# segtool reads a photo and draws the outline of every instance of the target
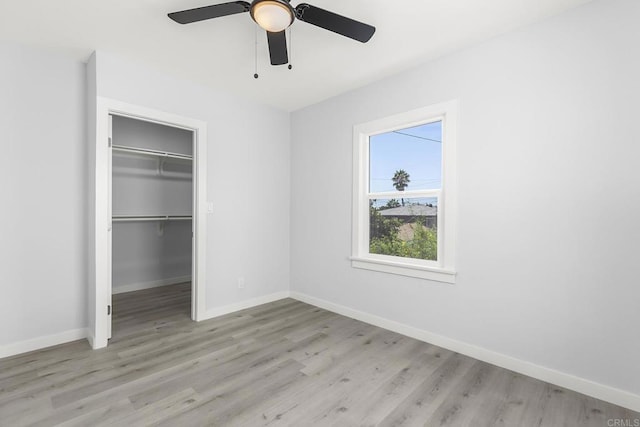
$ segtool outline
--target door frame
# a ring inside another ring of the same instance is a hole
[[[93,236],[90,246],[91,262],[95,267],[90,269],[89,286],[94,287],[95,292],[89,292],[89,315],[95,318],[90,319],[88,335],[92,348],[97,349],[107,346],[111,331],[112,257],[111,184],[112,180],[110,136],[110,116],[114,115],[126,117],[193,131],[193,184],[192,229],[193,233],[192,246],[192,302],[191,317],[195,322],[205,319],[206,303],[206,242],[207,230],[206,223],[207,205],[206,201],[207,165],[207,127],[206,122],[120,101],[97,96],[96,101],[95,134],[95,190],[95,207],[92,211],[93,221],[92,226]]]

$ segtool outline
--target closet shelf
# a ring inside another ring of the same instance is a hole
[[[112,147],[113,151],[136,154],[146,155],[158,157],[192,161],[194,156],[172,152],[168,152],[150,149],[134,147],[118,145],[113,144]]]
[[[112,222],[126,222],[149,221],[175,221],[192,220],[192,216],[168,215],[116,215],[112,216]]]

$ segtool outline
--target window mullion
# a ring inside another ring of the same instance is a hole
[[[440,198],[442,195],[442,189],[435,189],[433,190],[425,190],[406,192],[383,192],[367,193],[367,197],[369,200],[374,199],[394,199],[403,198],[407,199],[412,198],[418,198],[435,197]]]

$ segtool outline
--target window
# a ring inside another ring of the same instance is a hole
[[[451,283],[455,281],[453,244],[455,240],[455,151],[456,103],[452,101],[404,113],[363,124],[354,127],[353,253],[351,258],[353,267],[379,271]]]

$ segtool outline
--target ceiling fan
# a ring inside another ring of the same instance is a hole
[[[305,3],[300,4],[294,8],[290,5],[290,0],[254,0],[250,3],[246,1],[236,1],[169,13],[168,17],[181,24],[186,24],[246,12],[250,12],[251,17],[261,28],[266,29],[270,56],[271,65],[283,65],[288,63],[287,43],[285,31],[296,19],[322,28],[352,39],[365,43],[370,40],[375,31],[375,27]]]

